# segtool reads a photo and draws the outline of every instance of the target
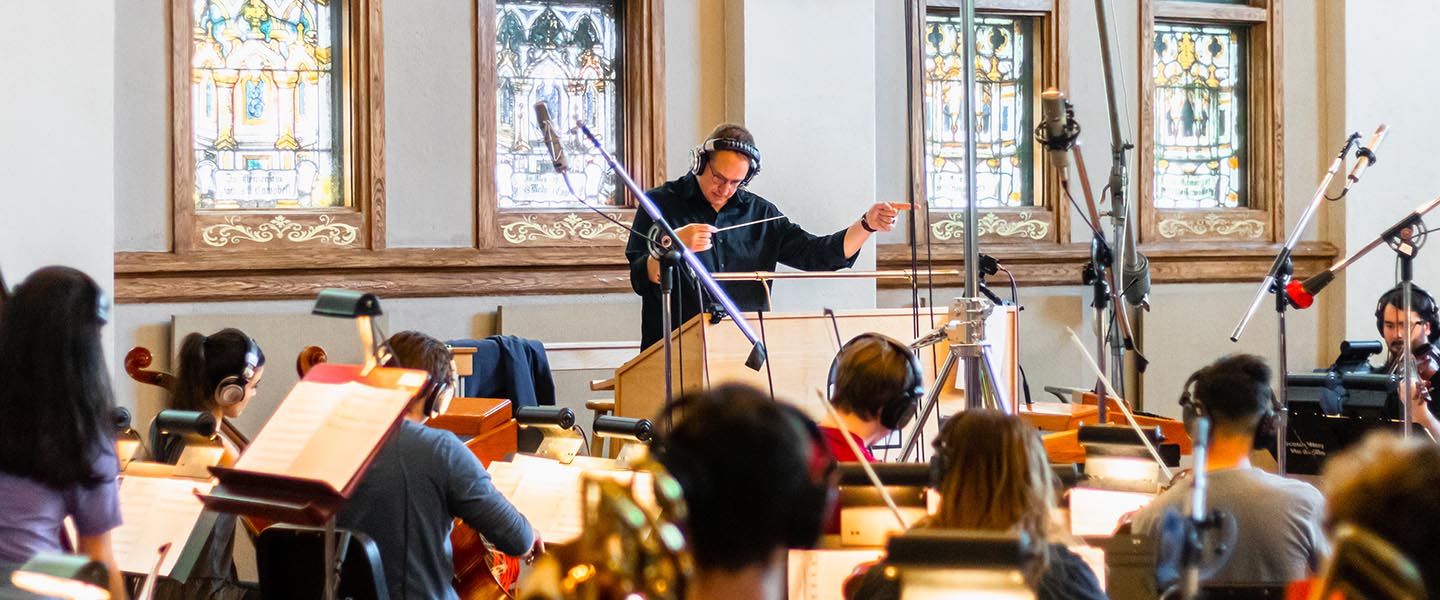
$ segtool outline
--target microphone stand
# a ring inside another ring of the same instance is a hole
[[[1334,177],[1343,166],[1344,157],[1360,138],[1360,133],[1353,133],[1346,141],[1328,169],[1307,207],[1284,243],[1267,275],[1262,282],[1248,310],[1230,336],[1231,342],[1238,342],[1240,336],[1266,293],[1275,293],[1275,308],[1278,320],[1277,344],[1278,348],[1277,364],[1282,383],[1278,388],[1276,400],[1278,404],[1276,446],[1275,451],[1278,471],[1282,476],[1287,473],[1288,402],[1287,397],[1287,386],[1283,384],[1284,378],[1288,376],[1286,330],[1286,313],[1291,303],[1286,289],[1293,273],[1292,251],[1325,197],[1325,192]]]
[[[576,126],[620,179],[660,230],[663,237],[667,235],[672,242],[670,253],[678,252],[684,265],[688,266],[698,281],[723,308],[748,341],[752,342],[752,349],[744,364],[757,372],[766,360],[766,348],[728,294],[721,288],[691,249],[680,242],[680,238],[653,201],[611,154],[606,151],[600,142],[581,120],[576,120]],[[662,322],[666,329],[662,338],[665,361],[666,398],[664,403],[667,408],[673,403],[674,395],[672,380],[671,348],[673,332],[668,328],[671,324],[669,297],[662,299]],[[665,261],[662,260],[662,283],[666,278],[663,272]]]
[[[1403,307],[1406,326],[1401,367],[1403,375],[1399,388],[1401,397],[1402,437],[1409,438],[1412,434],[1412,399],[1417,390],[1418,368],[1413,346],[1413,327],[1410,320],[1413,310],[1411,293],[1413,289],[1413,261],[1424,241],[1425,232],[1425,228],[1418,214],[1401,222],[1400,226],[1393,227],[1384,234],[1387,243],[1396,254],[1399,265],[1403,295]]]
[[[1202,416],[1194,420],[1192,436],[1193,477],[1190,506],[1187,524],[1181,550],[1181,576],[1179,584],[1180,598],[1188,600],[1198,597],[1201,560],[1203,551],[1201,541],[1204,532],[1219,526],[1220,520],[1217,515],[1208,515],[1206,506],[1208,489],[1207,457],[1210,438],[1210,418]]]
[[[1119,295],[1126,293],[1125,275],[1128,269],[1139,269],[1132,222],[1129,218],[1130,208],[1127,199],[1127,169],[1126,152],[1134,146],[1125,140],[1121,128],[1116,77],[1106,0],[1095,0],[1095,4],[1107,103],[1111,128],[1111,151],[1112,163],[1107,182],[1111,200],[1111,219],[1115,252],[1109,252],[1101,238],[1098,255],[1092,244],[1092,264],[1098,264],[1096,260],[1105,260],[1112,272],[1116,295],[1115,304],[1108,313],[1111,323],[1108,338],[1113,364],[1111,373],[1118,371],[1122,376],[1111,380],[1118,384],[1117,391],[1123,394],[1130,379],[1123,356],[1127,347],[1140,348],[1134,334],[1135,325],[1129,322],[1130,314],[1121,309]],[[1097,310],[1105,310],[1105,303],[1097,287],[1096,302]],[[1102,397],[1100,423],[1105,423],[1105,403]],[[1118,326],[1120,318],[1127,321],[1124,330]],[[1148,274],[1142,279],[1148,282]],[[1136,365],[1144,364],[1137,360]]]

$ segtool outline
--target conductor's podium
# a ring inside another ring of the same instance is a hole
[[[753,346],[729,319],[713,324],[707,314],[692,318],[672,333],[673,382],[676,396],[736,381],[767,390],[773,386],[774,397],[795,405],[816,421],[826,414],[823,404],[832,362],[839,348],[834,330],[838,327],[841,344],[865,332],[878,332],[907,343],[916,338],[914,317],[910,308],[836,311],[834,324],[825,314],[765,314],[763,321],[753,312],[745,316],[767,347],[768,363],[756,372],[744,366]],[[664,404],[665,388],[663,344],[657,342],[615,371],[615,415],[654,419]],[[1017,329],[1016,310],[1012,307],[997,307],[986,323],[987,350],[1005,402],[1018,397],[1016,339]],[[920,351],[927,391],[933,386],[936,373],[950,349],[943,342]],[[940,398],[942,415],[956,411],[953,403],[963,406],[964,392],[956,387],[956,375],[963,372],[958,365],[944,384]],[[947,312],[938,308],[932,318],[927,308],[921,311],[921,335],[946,322]]]

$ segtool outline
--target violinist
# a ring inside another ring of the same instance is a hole
[[[0,313],[0,411],[0,573],[19,566],[38,554],[64,552],[62,521],[72,519],[79,539],[75,550],[108,567],[110,597],[127,598],[111,544],[111,531],[121,524],[118,481],[119,466],[113,434],[113,395],[99,333],[108,317],[108,303],[99,286],[83,272],[67,267],[46,267],[35,272],[19,285]]]
[[[1268,473],[1251,464],[1250,455],[1256,447],[1257,430],[1267,430],[1272,437],[1275,402],[1270,386],[1271,370],[1260,357],[1237,353],[1222,358],[1192,374],[1179,401],[1187,424],[1202,414],[1214,424],[1207,465],[1208,485],[1207,503],[1230,519],[1237,534],[1228,559],[1207,583],[1284,584],[1317,572],[1329,550],[1321,525],[1325,506],[1320,492],[1308,483]],[[1137,535],[1158,534],[1168,511],[1182,512],[1190,499],[1192,479],[1186,479],[1167,490],[1135,515],[1132,529]]]
[[[539,534],[523,515],[496,489],[481,462],[453,433],[424,426],[424,421],[442,412],[455,390],[455,370],[450,348],[434,338],[411,330],[395,334],[387,341],[397,366],[428,371],[429,381],[411,401],[396,433],[385,442],[337,518],[337,525],[370,535],[379,548],[391,599],[459,599],[451,583],[454,572],[450,534],[454,519],[458,517],[504,554],[529,559],[545,550]]]
[[[1397,286],[1383,294],[1377,303],[1375,314],[1377,329],[1383,337],[1389,352],[1382,373],[1399,374],[1403,366],[1402,358],[1407,330],[1421,380],[1412,404],[1411,419],[1429,432],[1432,438],[1440,439],[1440,404],[1430,401],[1431,392],[1440,381],[1440,319],[1435,298],[1421,288],[1411,284],[1411,312],[1405,316],[1403,286]]]

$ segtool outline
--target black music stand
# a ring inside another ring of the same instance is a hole
[[[1384,374],[1341,374],[1327,372],[1322,373],[1292,374],[1286,377],[1290,419],[1286,447],[1292,473],[1318,475],[1328,457],[1353,445],[1373,429],[1386,429],[1398,432],[1402,426],[1399,415],[1398,378]]]

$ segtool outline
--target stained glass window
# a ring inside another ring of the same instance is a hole
[[[555,174],[535,119],[533,104],[544,100],[563,144],[575,190],[590,204],[622,205],[615,180],[600,157],[583,137],[566,133],[577,119],[582,119],[610,153],[617,152],[620,113],[617,63],[619,38],[616,0],[499,0],[496,4],[497,143],[496,185],[499,208],[506,209],[574,208],[575,204],[559,175]]]
[[[1246,206],[1245,189],[1244,105],[1242,67],[1244,48],[1244,29],[1225,26],[1155,23],[1153,75],[1155,84],[1154,109],[1155,180],[1154,201],[1157,208],[1182,209],[1238,208]]]
[[[1038,64],[1032,35],[1036,21],[1033,17],[976,16],[976,61],[972,80],[964,67],[964,18],[949,12],[927,14],[923,39],[925,52],[924,70],[925,146],[928,202],[935,209],[961,208],[966,205],[966,169],[965,142],[968,120],[963,116],[964,86],[973,81],[975,87],[976,185],[980,208],[1015,208],[1035,205],[1036,187],[1033,178],[1034,156],[1032,136],[1035,101],[1033,75]]]
[[[338,57],[338,3],[331,0],[192,0],[195,27],[192,33],[192,104],[195,177],[194,200],[198,209],[272,209],[344,207],[350,204],[343,191],[339,145],[339,68],[331,60]]]

